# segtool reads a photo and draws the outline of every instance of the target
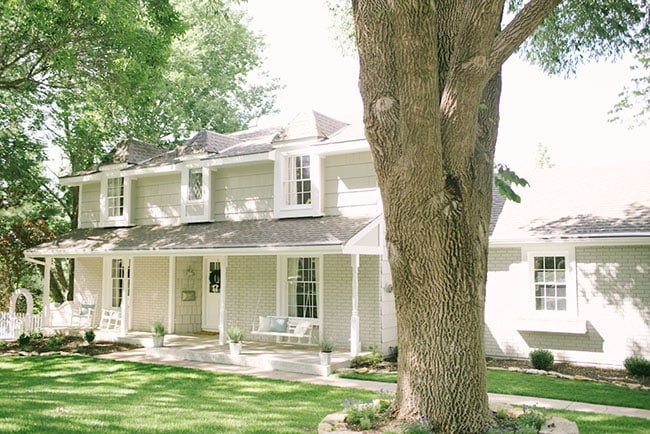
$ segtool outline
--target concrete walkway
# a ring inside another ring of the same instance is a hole
[[[167,360],[148,356],[144,348],[139,348],[132,350],[107,354],[97,357],[114,360],[171,365],[218,372],[231,373],[277,379],[303,382],[313,384],[364,389],[378,391],[395,391],[396,385],[391,383],[346,379],[333,376],[325,377],[278,371],[272,371],[249,367],[182,360]],[[491,404],[499,403],[503,404],[524,405],[564,410],[610,414],[620,416],[650,419],[650,410],[646,410],[593,404],[569,401],[512,395],[506,395],[489,393],[489,400]]]

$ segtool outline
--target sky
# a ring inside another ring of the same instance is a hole
[[[504,66],[500,124],[496,160],[516,170],[532,169],[535,165],[536,150],[539,143],[547,147],[551,161],[558,167],[571,167],[579,165],[600,165],[613,161],[618,162],[646,160],[650,163],[650,127],[631,129],[626,125],[607,122],[608,112],[618,100],[618,95],[631,76],[628,64],[590,64],[580,68],[576,78],[551,77],[513,56]],[[334,40],[328,11],[323,0],[248,0],[245,5],[252,20],[249,28],[264,35],[267,44],[264,67],[285,86],[278,96],[277,107],[279,114],[260,119],[259,125],[283,123],[302,111],[313,110],[347,122],[361,122],[362,107],[358,89],[358,60],[350,56],[344,56]]]

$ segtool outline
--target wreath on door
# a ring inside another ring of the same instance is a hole
[[[215,269],[210,273],[209,278],[210,288],[210,292],[218,292],[219,289],[220,291],[220,284],[221,276],[220,269]]]

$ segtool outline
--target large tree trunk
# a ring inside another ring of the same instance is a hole
[[[426,417],[440,432],[461,433],[483,432],[492,420],[488,405],[483,341],[485,290],[494,153],[497,134],[500,88],[500,65],[560,0],[533,0],[503,33],[499,33],[503,1],[417,0],[353,0],[355,25],[360,61],[360,87],[364,108],[364,120],[383,201],[389,259],[392,273],[397,314],[399,357],[399,381],[394,409],[397,419],[408,421]]]

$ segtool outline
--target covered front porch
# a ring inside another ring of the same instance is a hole
[[[282,371],[306,375],[327,376],[340,368],[349,367],[354,356],[350,352],[334,351],[331,357],[331,364],[325,365],[320,363],[319,348],[313,346],[252,341],[244,341],[241,352],[238,356],[231,356],[228,344],[220,344],[218,334],[208,333],[182,334],[173,334],[165,335],[164,347],[152,347],[152,334],[143,332],[131,332],[123,336],[118,331],[110,331],[98,330],[96,340],[101,341],[119,341],[143,346],[142,352],[149,358],[167,361],[188,361],[247,367],[260,371]]]
[[[308,319],[313,323],[313,344],[326,337],[333,342],[335,349],[348,350],[353,356],[373,345],[385,351],[396,342],[389,282],[390,278],[382,261],[382,228],[380,218],[351,219],[338,216],[294,220],[225,222],[175,227],[139,227],[112,229],[83,229],[29,251],[26,256],[45,267],[44,289],[49,287],[50,268],[53,258],[69,257],[75,260],[75,301],[81,304],[91,304],[95,313],[89,324],[101,326],[105,311],[111,311],[119,320],[115,326],[122,336],[148,331],[154,322],[162,322],[170,333],[184,336],[204,330],[217,332],[218,345],[226,345],[226,330],[233,325],[241,328],[247,339],[275,343],[274,336],[260,335],[260,317],[275,316]],[[51,316],[48,291],[43,290],[45,326]]]

